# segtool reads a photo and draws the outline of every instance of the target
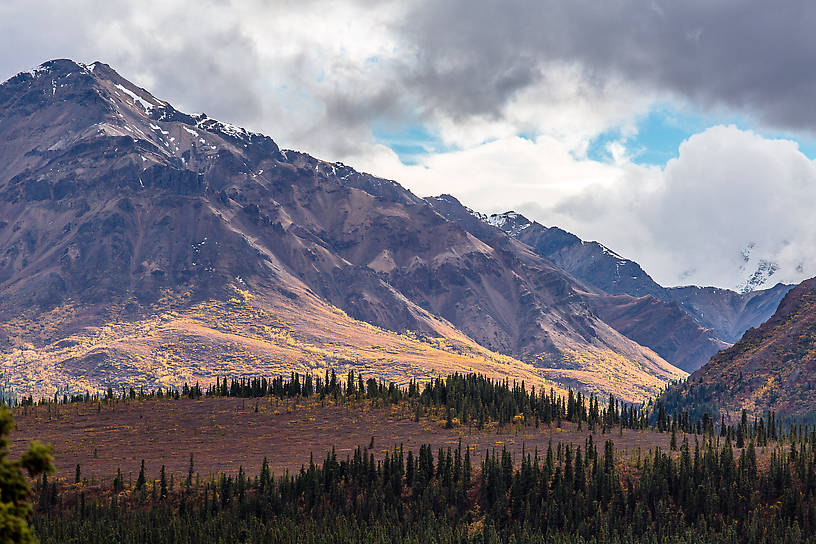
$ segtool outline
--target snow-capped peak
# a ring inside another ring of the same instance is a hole
[[[755,251],[758,244],[750,240],[739,253],[741,263],[739,269],[742,279],[736,286],[736,290],[741,293],[747,293],[755,290],[772,286],[773,282],[770,280],[780,268],[778,264],[772,260],[760,254],[763,250]]]
[[[522,231],[530,227],[533,224],[527,218],[513,211],[509,211],[501,214],[493,214],[486,218],[487,223],[506,232],[514,236],[518,235]]]

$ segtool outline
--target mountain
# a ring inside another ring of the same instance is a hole
[[[758,327],[774,314],[783,298],[794,286],[780,283],[771,288],[741,293],[721,288],[689,286],[666,288],[666,296],[686,311],[702,326],[713,330],[716,335],[724,341],[732,344],[741,338],[744,332],[753,327]]]
[[[587,242],[557,227],[546,227],[515,212],[480,216],[484,221],[496,226],[531,247],[538,253],[583,283],[604,293],[649,298],[637,304],[650,306],[649,310],[657,320],[651,319],[654,329],[650,332],[639,326],[627,327],[625,321],[615,328],[644,345],[648,345],[672,363],[688,371],[694,371],[705,363],[714,353],[738,340],[747,329],[758,326],[771,316],[784,296],[794,286],[779,284],[769,289],[738,293],[727,289],[691,286],[666,288],[656,283],[636,262],[626,259],[598,242]],[[624,311],[606,301],[597,308],[604,319],[612,324]],[[622,299],[625,308],[633,304]],[[688,322],[682,313],[691,318],[693,324]],[[693,327],[699,327],[704,331],[695,331]]]
[[[669,389],[663,398],[669,409],[690,409],[698,414],[707,411],[712,414],[722,411],[733,414],[744,408],[759,417],[771,409],[781,416],[813,419],[816,415],[816,278],[801,283],[787,293],[773,316],[759,327],[749,329],[737,343],[714,356],[710,362],[690,376],[688,380]]]
[[[185,114],[128,81],[104,63],[86,65],[56,59],[0,85],[0,297],[0,333],[5,381],[19,391],[51,394],[55,388],[92,389],[119,384],[170,385],[227,375],[352,369],[401,382],[445,372],[473,370],[547,386],[556,383],[640,401],[683,372],[604,321],[587,301],[592,291],[527,246],[495,228],[481,238],[396,183],[281,148],[271,139],[205,116]]]
[[[502,214],[482,215],[483,220],[499,228],[533,248],[541,255],[586,284],[594,287],[605,293],[614,294],[625,294],[637,297],[650,295],[663,300],[664,288],[658,284],[635,262],[622,257],[610,249],[597,242],[586,242],[574,235],[557,227],[546,227],[515,212],[507,212]]]
[[[750,241],[741,251],[742,262],[739,271],[742,278],[737,286],[737,290],[741,293],[748,293],[752,291],[757,290],[767,285],[771,285],[772,278],[779,270],[779,265],[775,262],[762,257],[756,250],[756,243]]]
[[[594,313],[620,333],[653,350],[673,365],[690,372],[697,369],[715,353],[728,345],[713,337],[711,333],[698,325],[676,305],[667,303],[650,296],[611,295],[604,292],[596,285],[583,285],[580,290],[582,300]],[[470,232],[483,239],[492,235],[502,238],[501,234],[508,234],[517,239],[527,229],[537,225],[514,213],[488,217],[468,209],[449,194],[427,199],[443,216],[464,226]],[[595,264],[602,270],[606,261],[585,254],[588,270]],[[597,277],[607,277],[599,272]],[[576,263],[582,258],[576,257]],[[535,250],[535,246],[528,246]]]

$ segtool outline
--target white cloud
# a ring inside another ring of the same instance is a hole
[[[664,169],[640,166],[628,161],[623,150],[614,163],[601,163],[574,156],[566,144],[548,136],[533,141],[510,137],[462,151],[433,156],[418,166],[406,167],[384,153],[371,166],[383,172],[390,172],[420,194],[454,193],[470,206],[489,212],[515,209],[547,225],[557,225],[590,240],[598,240],[638,262],[659,282],[667,285],[694,284],[736,288],[755,271],[761,259],[778,264],[779,270],[764,284],[769,287],[779,281],[796,282],[816,273],[816,214],[812,213],[816,196],[816,165],[800,152],[795,141],[770,139],[732,126],[715,126],[691,137],[680,146],[679,157],[670,161]],[[742,259],[747,248],[749,260]]]
[[[813,204],[816,200],[816,165],[800,152],[796,143],[789,140],[770,140],[750,131],[744,131],[731,126],[716,126],[694,136],[681,146],[679,158],[669,162],[665,169],[662,190],[654,195],[640,215],[653,240],[654,273],[659,278],[672,283],[679,281],[682,271],[697,270],[687,278],[692,282],[733,286],[734,270],[744,265],[741,252],[750,245],[754,245],[745,274],[751,274],[761,258],[777,263],[781,269],[771,279],[770,284],[780,281],[797,282],[806,274],[816,274],[816,216],[813,212]]]

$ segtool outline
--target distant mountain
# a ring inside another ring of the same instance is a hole
[[[0,84],[0,338],[5,382],[22,392],[53,394],[54,388],[91,389],[120,384],[172,385],[226,375],[356,369],[370,375],[401,381],[454,371],[477,371],[548,387],[557,383],[637,401],[654,394],[668,380],[685,374],[602,318],[593,299],[603,296],[509,235],[488,225],[484,233],[443,216],[438,208],[394,183],[294,151],[280,150],[272,139],[201,115],[187,115],[121,77],[107,65],[56,60]]]
[[[711,414],[721,411],[734,415],[743,408],[760,417],[768,410],[775,410],[782,418],[793,417],[813,420],[816,416],[816,278],[805,281],[788,292],[772,317],[758,328],[749,329],[736,344],[714,356],[710,362],[690,376],[687,381],[671,388],[662,398],[670,409],[689,409],[698,414],[706,411]]]
[[[659,300],[652,296],[610,295],[599,286],[583,283],[581,290],[582,299],[598,316],[622,334],[653,350],[677,367],[690,372],[697,369],[715,353],[728,345],[719,340],[709,331],[702,328],[675,304]],[[463,206],[451,195],[442,196],[426,199],[446,218],[458,222],[475,235],[485,237],[497,232],[509,234],[519,240],[528,239],[525,234],[543,227],[513,212],[499,215],[487,216],[473,211]],[[611,285],[615,280],[602,272],[605,268],[609,270],[610,261],[591,252],[587,252],[582,255],[572,255],[573,263]],[[599,244],[583,244],[582,247],[602,248],[600,255],[614,256],[614,260],[623,260]],[[559,229],[550,229],[562,241],[568,238],[579,239]],[[639,268],[636,263],[627,260],[626,266]],[[553,240],[551,248],[555,248],[560,242]],[[530,247],[540,254],[544,253],[534,246]]]
[[[476,218],[499,228],[525,244],[590,288],[607,294],[649,298],[636,304],[619,298],[620,307],[608,299],[594,305],[602,318],[624,334],[653,349],[677,366],[691,372],[700,367],[717,351],[737,341],[748,328],[758,326],[772,315],[782,298],[792,286],[779,284],[771,289],[739,293],[725,289],[690,287],[665,288],[659,285],[635,262],[625,258],[597,242],[587,242],[557,227],[546,227],[515,212],[510,212],[488,216],[472,212]],[[691,324],[683,313],[692,319]],[[642,317],[650,314],[648,320]]]
[[[775,262],[764,258],[755,251],[756,247],[756,243],[750,242],[741,250],[742,263],[739,271],[742,277],[737,287],[737,291],[741,293],[748,293],[760,289],[764,286],[772,285],[772,278],[779,270],[779,265]]]
[[[514,212],[484,216],[485,221],[500,228],[520,241],[532,247],[540,254],[581,281],[606,293],[613,294],[625,294],[637,297],[651,295],[664,300],[664,288],[659,285],[635,262],[622,257],[610,249],[597,242],[586,242],[574,235],[557,227],[546,227]]]
[[[735,343],[748,328],[757,327],[766,321],[775,311],[783,298],[794,286],[785,284],[778,284],[769,289],[738,293],[730,290],[710,287],[685,286],[666,289],[666,296],[686,311],[703,327],[712,329],[717,337],[728,343]]]

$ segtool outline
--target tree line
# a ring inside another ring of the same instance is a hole
[[[193,477],[193,460],[187,479],[169,483],[162,469],[158,483],[142,476],[131,488],[116,480],[105,491],[88,498],[78,489],[49,487],[44,478],[38,483],[41,499],[34,525],[43,543],[148,542],[330,542],[551,543],[700,542],[745,543],[814,542],[816,531],[816,434],[771,450],[767,464],[761,469],[753,441],[736,455],[730,442],[719,437],[685,437],[676,455],[657,448],[634,460],[618,458],[612,439],[596,445],[590,433],[582,446],[551,442],[545,452],[528,451],[516,457],[506,449],[487,451],[476,465],[467,445],[434,450],[426,444],[416,452],[395,447],[378,458],[371,448],[358,447],[343,459],[331,450],[320,463],[311,461],[294,474],[273,475],[266,460],[252,477],[241,467],[236,475],[223,474],[204,483]]]

